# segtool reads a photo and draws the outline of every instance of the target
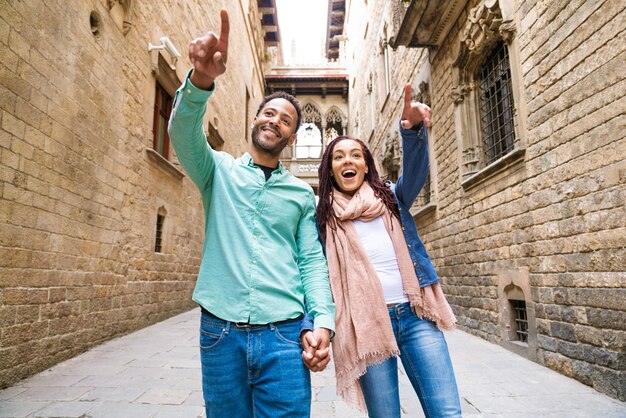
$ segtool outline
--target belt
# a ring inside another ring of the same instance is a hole
[[[248,322],[238,322],[226,321],[212,314],[208,311],[205,308],[201,307],[201,311],[209,316],[214,318],[219,319],[225,322],[230,322],[238,328],[247,329],[262,327],[267,326],[271,324],[252,324]],[[301,314],[296,317],[285,320],[272,322],[271,322],[274,326],[278,326],[298,321],[300,321],[305,315]]]

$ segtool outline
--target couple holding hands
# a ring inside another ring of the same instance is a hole
[[[200,336],[203,389],[207,417],[310,417],[311,392],[309,371],[322,371],[330,361],[331,338],[338,393],[349,403],[368,411],[370,417],[400,417],[397,358],[401,360],[427,417],[461,417],[460,404],[454,374],[442,330],[454,327],[455,318],[441,290],[438,279],[409,211],[428,174],[428,151],[425,127],[430,125],[430,107],[411,101],[410,85],[406,85],[399,129],[403,148],[402,175],[395,184],[381,180],[369,149],[361,140],[343,135],[333,140],[325,150],[319,170],[319,202],[316,206],[312,188],[286,171],[278,159],[283,148],[294,143],[301,120],[300,104],[293,96],[280,91],[264,98],[254,119],[249,150],[238,158],[211,149],[204,134],[203,119],[208,99],[217,87],[215,80],[227,70],[229,23],[227,12],[222,10],[220,35],[211,32],[190,42],[188,55],[193,67],[176,94],[169,127],[170,138],[181,164],[200,191],[205,213],[205,236],[202,259],[193,298],[202,307]]]

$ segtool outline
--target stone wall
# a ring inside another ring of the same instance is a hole
[[[124,2],[97,0],[75,2],[6,0],[0,4],[0,387],[4,387],[115,336],[121,335],[194,307],[190,298],[199,264],[203,235],[203,212],[197,189],[181,171],[172,149],[169,163],[151,157],[156,75],[151,72],[160,52],[147,52],[147,43],[158,44],[160,37],[167,35],[183,56],[175,65],[175,76],[184,80],[189,64],[186,57],[187,41],[210,30],[219,31],[219,4],[189,0],[165,2]],[[258,41],[262,35],[256,13],[256,2],[229,1],[231,25],[228,73],[221,78],[207,117],[225,141],[224,149],[236,154],[244,150],[251,120],[245,120],[246,89],[249,96],[249,119],[262,99],[263,84]],[[155,253],[156,213],[165,214],[162,252]],[[133,5],[126,16],[122,3]],[[173,63],[166,51],[161,53],[167,62]]]
[[[379,78],[379,42],[385,26],[394,28],[390,3],[378,1],[352,2],[347,21],[351,75],[350,106],[352,130],[356,120],[360,137],[369,142],[380,162],[386,133],[394,129],[401,111],[402,85],[428,79],[434,116],[430,136],[433,211],[417,211],[416,223],[444,284],[444,288],[458,318],[460,328],[508,348],[619,399],[626,400],[626,213],[625,205],[626,161],[625,97],[626,23],[623,4],[617,1],[573,2],[521,1],[512,6],[515,34],[509,50],[516,91],[516,130],[522,155],[469,183],[464,182],[453,89],[457,84],[453,63],[458,55],[461,33],[473,8],[482,3],[474,0],[469,2],[439,49],[398,48],[392,52],[390,98],[381,100],[375,83]],[[506,289],[518,288],[525,299],[529,317],[529,342],[525,344],[510,340]],[[365,14],[366,20],[351,20]]]

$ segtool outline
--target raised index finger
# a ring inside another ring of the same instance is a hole
[[[410,82],[405,85],[404,104],[404,109],[410,109],[411,105],[411,101],[412,95],[411,86]]]
[[[229,19],[227,11],[225,9],[221,9],[220,16],[221,14],[221,24],[220,41],[226,44],[228,44],[229,31]]]

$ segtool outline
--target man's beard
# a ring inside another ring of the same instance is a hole
[[[279,155],[286,146],[289,140],[289,137],[282,137],[278,142],[274,143],[268,143],[268,141],[261,142],[260,136],[261,128],[258,124],[254,124],[252,130],[252,142],[255,148],[260,151],[265,152],[273,156]]]

